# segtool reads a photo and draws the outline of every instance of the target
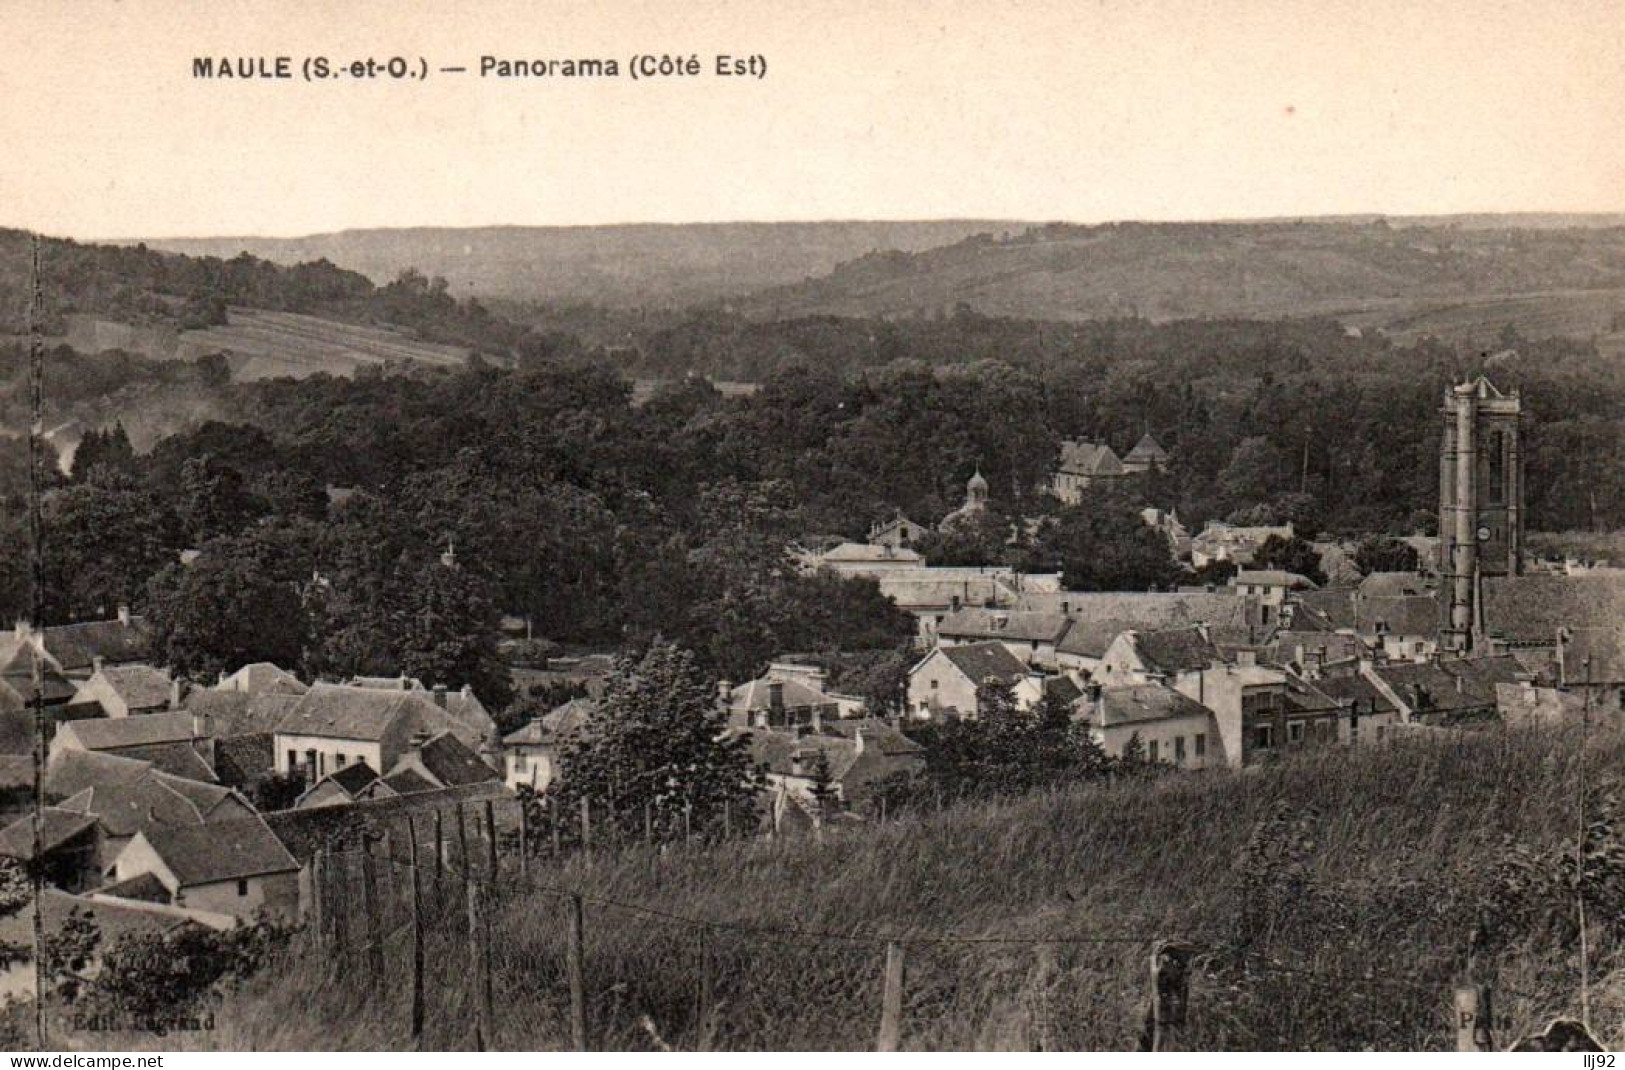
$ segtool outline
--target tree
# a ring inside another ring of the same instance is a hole
[[[74,452],[69,478],[76,482],[86,481],[92,469],[101,468],[114,472],[133,474],[138,470],[138,464],[133,447],[121,421],[115,421],[113,428],[106,431],[92,429],[87,431]]]
[[[147,604],[150,651],[155,662],[196,680],[207,680],[248,663],[266,661],[287,667],[300,665],[308,639],[308,624],[301,596],[294,584],[267,571],[249,550],[225,539],[209,542],[191,565],[171,564],[149,582]]]
[[[214,536],[235,533],[263,512],[263,504],[248,493],[243,476],[238,470],[222,463],[209,454],[188,459],[183,463],[180,476],[179,513],[187,537],[194,546]]]
[[[1287,538],[1271,534],[1254,554],[1253,567],[1257,569],[1272,569],[1301,574],[1317,584],[1325,584],[1326,577],[1320,566],[1320,554],[1309,541],[1297,536]]]
[[[1392,536],[1370,535],[1361,540],[1356,549],[1353,560],[1355,565],[1363,575],[1368,575],[1374,572],[1404,572],[1415,571],[1419,568],[1420,560],[1416,549],[1408,543]]]
[[[178,519],[162,499],[128,476],[97,467],[86,480],[51,493],[44,502],[47,617],[54,622],[108,616],[120,605],[140,605],[148,578],[175,559],[182,543]]]
[[[308,786],[302,774],[295,772],[284,774],[270,774],[254,783],[248,793],[255,808],[263,813],[292,809]]]
[[[1171,555],[1168,540],[1162,533],[1144,522],[1135,504],[1110,494],[1091,495],[1081,503],[1063,510],[1054,523],[1039,532],[1035,553],[1060,569],[1064,586],[1071,590],[1140,590],[1166,587],[1177,582],[1182,571]]]
[[[835,815],[840,809],[840,793],[835,781],[827,752],[820,747],[813,757],[811,766],[809,770],[810,794],[820,819],[825,820]]]
[[[727,733],[726,715],[717,708],[715,684],[700,673],[692,653],[658,638],[640,657],[623,656],[606,683],[604,692],[578,739],[563,751],[559,780],[552,787],[567,809],[582,798],[588,800],[596,829],[607,828],[629,836],[641,836],[646,814],[656,835],[664,840],[682,836],[686,828],[703,829],[720,825],[725,806],[732,809],[731,821],[748,825],[756,794],[766,785],[761,771],[752,765],[744,737]]]

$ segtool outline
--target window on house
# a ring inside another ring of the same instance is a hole
[[[1414,652],[1419,655],[1425,652],[1425,643],[1422,641],[1418,641],[1413,644]]]
[[[1268,724],[1262,724],[1254,727],[1254,747],[1259,748],[1268,748],[1273,747],[1273,726]]]
[[[1305,738],[1305,723],[1301,721],[1292,721],[1288,723],[1288,738],[1290,743],[1302,743]]]
[[[1206,740],[1205,733],[1195,733],[1193,740],[1194,757],[1201,758],[1205,756]]]
[[[1174,759],[1176,763],[1183,763],[1186,757],[1185,738],[1182,736],[1176,736],[1174,740]]]
[[[335,757],[335,768],[342,769],[346,766],[346,755],[342,753],[337,753]]]
[[[247,897],[249,884],[248,879],[239,879],[237,882],[237,894],[241,897]]]
[[[1147,753],[1150,761],[1155,762],[1159,760],[1159,741],[1155,740],[1151,740],[1148,745]]]
[[[514,771],[521,773],[525,772],[527,768],[527,760],[526,755],[522,752],[514,754],[513,765]]]
[[[929,680],[929,685],[932,690],[937,690],[939,686],[939,681],[935,679]]]
[[[299,764],[296,750],[290,749],[287,752],[287,770],[290,774],[295,771]]]

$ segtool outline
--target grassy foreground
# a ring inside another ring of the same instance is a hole
[[[507,880],[493,924],[495,1047],[548,1050],[569,1046],[563,888],[586,896],[585,950],[592,1044],[608,1048],[870,1049],[879,1016],[884,937],[906,940],[903,1047],[935,1049],[1132,1049],[1142,1026],[1150,938],[1186,938],[1202,953],[1191,991],[1193,1021],[1180,1043],[1195,1049],[1438,1049],[1452,1045],[1448,990],[1472,953],[1478,978],[1495,982],[1498,1043],[1579,1007],[1572,890],[1563,894],[1563,854],[1576,840],[1576,735],[1495,731],[1316,754],[1260,770],[1098,785],[907,819],[826,839],[656,853],[641,849]],[[232,1050],[408,1047],[409,936],[390,936],[376,991],[362,953],[335,967],[307,948],[225,998],[214,1031],[191,1040]],[[426,1049],[464,1048],[472,1042],[474,1008],[464,911],[453,901],[428,942]],[[1605,1044],[1625,1044],[1625,964],[1618,912],[1590,919],[1592,1018]],[[1593,730],[1587,753],[1596,811],[1607,814],[1603,791],[1625,758],[1622,733]],[[703,954],[712,998],[701,1012],[698,979]],[[1623,828],[1598,833],[1617,860]],[[702,927],[662,915],[708,919]]]

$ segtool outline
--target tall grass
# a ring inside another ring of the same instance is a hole
[[[586,968],[594,1045],[610,1048],[863,1049],[874,1044],[885,937],[906,941],[904,1047],[928,1049],[1112,1049],[1134,1047],[1142,1024],[1150,937],[1186,938],[1200,949],[1187,1043],[1201,1049],[1434,1049],[1450,1046],[1449,986],[1467,966],[1497,985],[1498,1034],[1507,1037],[1578,1009],[1576,955],[1563,901],[1509,922],[1483,905],[1507,894],[1509,857],[1549,864],[1576,835],[1577,740],[1572,733],[1488,732],[1318,753],[1258,770],[1100,784],[920,816],[826,838],[671,851],[634,850],[506,878],[493,924],[497,1047],[545,1050],[569,1045],[563,890],[586,895]],[[383,987],[371,992],[362,954],[337,967],[307,947],[225,998],[215,1033],[193,1039],[222,1049],[405,1048],[409,949],[400,938],[390,943]],[[426,1048],[455,1050],[471,1043],[473,1014],[465,917],[454,903],[429,935]],[[1593,918],[1593,1016],[1615,1034],[1625,1011],[1618,917]],[[1593,733],[1587,760],[1594,783],[1623,767],[1625,738]],[[712,1006],[697,1006],[700,956],[708,959]],[[699,927],[664,915],[709,920]]]

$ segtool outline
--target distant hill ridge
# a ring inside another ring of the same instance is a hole
[[[800,223],[640,224],[592,226],[361,229],[291,238],[242,237],[142,239],[151,249],[228,258],[244,252],[282,265],[325,258],[384,284],[409,267],[447,279],[453,296],[626,306],[675,307],[732,297],[826,273],[840,263],[876,250],[916,251],[951,244],[973,234],[1020,230],[1029,224],[984,219],[913,222],[844,221]]]

